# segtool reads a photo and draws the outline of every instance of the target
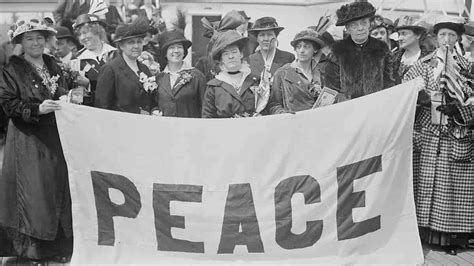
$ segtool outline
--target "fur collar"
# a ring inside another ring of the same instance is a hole
[[[368,42],[363,46],[362,53],[370,55],[376,57],[380,57],[384,56],[389,53],[388,46],[383,42],[375,38],[369,37]],[[353,56],[354,52],[357,48],[357,45],[353,42],[350,37],[337,42],[333,46],[333,54],[339,57],[344,57]]]
[[[14,55],[10,57],[10,64],[12,65],[16,72],[21,73],[29,73],[36,76],[40,79],[41,79],[31,64],[27,62],[23,55],[20,56]],[[49,55],[43,54],[43,60],[46,66],[50,72],[51,76],[57,75],[61,75],[61,70],[59,66],[57,64],[56,59],[55,59]]]

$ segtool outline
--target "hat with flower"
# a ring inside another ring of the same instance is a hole
[[[337,18],[336,26],[342,26],[346,25],[350,22],[365,18],[369,18],[374,16],[376,11],[373,5],[367,2],[351,2],[353,3],[342,5],[336,12]]]
[[[21,40],[20,36],[21,37],[23,33],[37,31],[45,32],[48,36],[50,35],[54,35],[57,33],[55,29],[48,26],[46,24],[44,21],[36,18],[31,18],[33,19],[26,19],[18,20],[8,32],[8,35],[12,43],[19,43]]]
[[[418,15],[403,15],[395,20],[395,28],[398,32],[398,30],[407,29],[421,32],[425,32],[427,31],[427,27],[428,25],[422,21],[420,16]]]

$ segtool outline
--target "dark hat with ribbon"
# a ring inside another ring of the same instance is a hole
[[[116,28],[114,42],[119,42],[127,39],[139,37],[143,37],[146,35],[149,25],[148,21],[146,19],[142,18],[138,18],[133,22],[129,24],[121,24]]]
[[[35,18],[31,18],[33,19],[19,20],[11,27],[12,28],[8,31],[8,35],[12,43],[17,43],[21,41],[21,40],[20,36],[27,32],[31,32],[36,31],[44,32],[47,36],[54,35],[57,33],[55,29],[46,25],[46,24],[43,20]]]
[[[294,38],[290,43],[293,47],[294,48],[296,48],[297,43],[300,41],[310,41],[316,45],[314,48],[318,50],[325,46],[325,44],[323,40],[321,40],[320,36],[315,30],[309,29],[305,29],[296,34]]]
[[[445,28],[450,29],[454,31],[460,36],[465,32],[464,24],[466,22],[464,18],[455,17],[451,16],[442,16],[437,18],[433,28],[434,33],[437,34],[439,30]]]
[[[185,38],[184,34],[181,30],[175,29],[176,30],[167,31],[160,34],[159,39],[159,46],[162,54],[165,55],[169,46],[180,43],[183,45],[184,51],[184,58],[185,56],[186,58],[188,49],[192,46],[192,42]]]
[[[284,28],[285,27],[280,27],[276,21],[276,19],[272,17],[263,17],[256,20],[252,28],[247,31],[257,36],[260,31],[272,30],[276,32],[275,33],[277,36]]]
[[[211,39],[209,43],[210,47],[210,55],[212,59],[219,61],[222,53],[226,47],[233,45],[237,45],[241,50],[246,46],[248,42],[248,38],[243,36],[235,30],[228,30],[221,32],[215,32]]]
[[[342,6],[336,11],[337,19],[336,26],[342,26],[346,25],[350,22],[365,18],[369,18],[374,16],[376,11],[372,4],[365,2],[353,2]]]
[[[73,25],[73,29],[76,30],[81,26],[87,23],[97,23],[104,27],[105,29],[107,26],[107,24],[96,15],[90,14],[82,14],[78,16],[74,24]]]

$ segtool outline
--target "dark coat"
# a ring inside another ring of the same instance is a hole
[[[295,60],[295,56],[291,53],[277,49],[276,50],[275,54],[270,71],[271,75],[273,75],[276,71],[278,69],[284,65],[292,62]],[[260,77],[261,74],[264,69],[264,60],[262,55],[261,52],[257,52],[249,56],[249,60],[250,68],[252,72],[253,75],[256,76]]]
[[[0,102],[7,116],[11,118],[8,129],[2,173],[0,180],[0,226],[12,228],[23,234],[45,240],[55,240],[60,223],[66,236],[72,236],[72,228],[71,211],[67,169],[57,129],[54,113],[39,115],[39,106],[45,99],[52,99],[56,100],[66,92],[64,77],[58,80],[59,86],[54,95],[42,83],[42,79],[30,64],[22,57],[12,56],[10,62],[2,71],[0,78]],[[61,70],[52,57],[43,54],[44,62],[52,76],[61,75]]]
[[[108,62],[100,69],[95,96],[94,106],[100,108],[132,113],[140,113],[140,108],[148,112],[155,106],[152,93],[145,91],[142,84],[139,80],[139,78],[126,63],[121,55]],[[152,76],[148,68],[143,64],[138,62],[139,71],[145,73],[148,77]]]
[[[254,92],[249,88],[253,86],[258,86],[260,79],[256,76],[249,74],[244,81],[239,95],[233,86],[225,82],[215,78],[207,83],[207,88],[205,93],[202,111],[202,118],[229,118],[246,113],[251,114],[255,113],[255,99]]]
[[[173,89],[171,88],[170,81],[170,73],[162,73],[158,74],[158,89],[155,95],[155,100],[158,105],[158,109],[163,112],[163,116],[184,117],[188,117],[201,118],[202,102],[206,86],[204,75],[198,70],[193,68],[189,70],[183,70],[182,73],[186,73],[192,76],[188,82],[184,83],[183,75],[179,78],[178,78]]]
[[[385,42],[369,37],[368,41],[361,46],[356,45],[350,37],[335,43],[332,48],[332,63],[327,65],[326,72],[328,87],[335,89],[344,94],[347,98],[351,99],[363,96],[391,87],[395,85],[393,78],[390,54],[390,52]]]

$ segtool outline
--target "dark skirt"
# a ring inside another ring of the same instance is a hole
[[[0,228],[0,257],[21,257],[35,260],[39,260],[51,258],[58,256],[61,257],[71,257],[73,249],[73,237],[68,238],[64,235],[64,231],[60,228],[58,228],[58,233],[55,239],[51,241],[38,239],[18,232],[17,230],[9,228]]]
[[[419,231],[421,240],[426,243],[435,245],[444,246],[451,246],[455,245],[460,246],[468,246],[469,242],[470,233],[451,233],[435,231],[429,228],[423,227],[419,227]]]

